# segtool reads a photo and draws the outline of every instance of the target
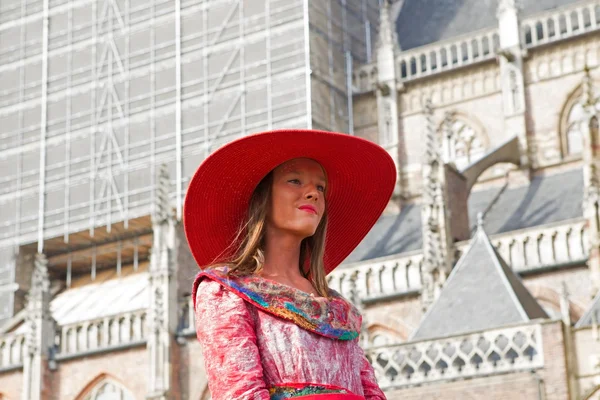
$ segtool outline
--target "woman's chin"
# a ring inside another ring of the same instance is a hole
[[[308,226],[304,227],[299,227],[299,228],[295,230],[296,235],[303,238],[303,239],[314,235],[317,227],[313,226]]]

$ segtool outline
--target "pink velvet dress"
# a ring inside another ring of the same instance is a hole
[[[224,267],[202,271],[195,280],[192,294],[195,302],[197,336],[202,346],[209,387],[213,400],[249,400],[314,399],[379,400],[387,399],[377,384],[372,367],[358,343],[358,336],[362,318],[354,306],[332,289],[330,299],[313,296],[297,289],[255,276],[243,277],[226,277]]]

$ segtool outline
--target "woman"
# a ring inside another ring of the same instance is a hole
[[[191,251],[201,270],[194,283],[192,295],[195,302],[197,336],[202,346],[209,387],[213,400],[254,399],[316,399],[331,400],[386,399],[376,382],[372,367],[358,344],[361,316],[353,305],[327,286],[326,275],[342,262],[364,237],[379,217],[390,198],[395,182],[395,166],[386,151],[371,142],[344,134],[307,130],[282,130],[248,136],[225,145],[205,160],[190,182],[184,205],[184,227]]]

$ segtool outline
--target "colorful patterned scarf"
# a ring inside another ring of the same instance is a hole
[[[330,298],[318,297],[286,285],[254,275],[239,277],[226,275],[228,267],[217,267],[205,270],[199,273],[194,282],[192,293],[195,308],[197,288],[201,280],[206,278],[218,282],[225,288],[235,293],[243,299],[262,310],[276,316],[293,322],[304,329],[329,338],[340,340],[352,340],[357,338],[359,334],[362,318],[359,312],[353,305],[334,290],[329,289]]]

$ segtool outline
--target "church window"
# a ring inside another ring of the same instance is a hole
[[[581,154],[583,147],[583,141],[581,129],[581,122],[585,115],[584,107],[581,103],[582,90],[581,87],[576,91],[575,91],[566,104],[561,121],[562,140],[563,152],[564,156],[573,156]],[[596,110],[600,113],[600,102],[596,102]],[[598,141],[597,135],[592,135],[592,140]],[[598,98],[599,94],[597,88],[594,98]],[[591,126],[592,130],[593,133],[593,126]]]
[[[580,154],[582,150],[582,139],[579,124],[582,112],[583,112],[581,104],[576,104],[571,110],[569,114],[568,121],[566,136],[566,153],[569,155]]]
[[[476,160],[483,156],[485,152],[485,145],[480,134],[470,125],[461,119],[455,119],[449,123],[450,129],[444,128],[444,138],[446,153],[446,161],[454,163],[458,170],[462,170]]]
[[[109,378],[105,378],[101,380],[82,397],[79,399],[86,400],[134,400],[133,396],[127,389],[117,382]]]

